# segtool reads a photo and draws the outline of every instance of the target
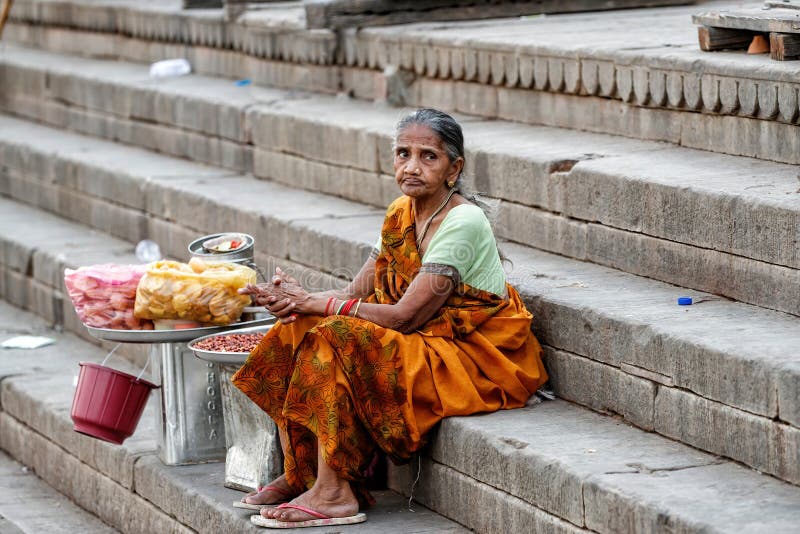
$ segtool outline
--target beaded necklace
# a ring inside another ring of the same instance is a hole
[[[418,251],[419,251],[421,245],[433,219],[437,215],[442,211],[456,191],[455,188],[453,188],[442,203],[427,220],[424,225],[421,233],[417,239],[416,244]]]

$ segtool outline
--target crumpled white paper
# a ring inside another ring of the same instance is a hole
[[[55,343],[55,339],[41,336],[32,336],[24,335],[11,338],[4,341],[0,345],[3,349],[34,349],[46,346]]]

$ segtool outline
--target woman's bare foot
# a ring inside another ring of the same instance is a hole
[[[349,484],[346,480],[341,479],[337,484],[320,484],[318,480],[314,487],[294,499],[290,502],[313,510],[331,517],[348,517],[357,514],[359,509],[358,501]],[[260,513],[263,517],[292,522],[319,519],[298,509],[286,509],[270,508],[262,509]]]
[[[296,492],[290,488],[285,479],[285,475],[281,475],[266,486],[260,488],[260,491],[250,493],[241,499],[241,502],[253,505],[266,505],[282,503],[287,501],[296,495]]]

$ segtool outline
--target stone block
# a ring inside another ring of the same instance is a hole
[[[288,238],[290,244],[288,258],[299,263],[328,272],[340,278],[352,279],[359,271],[368,257],[380,233],[383,216],[379,211],[372,214],[356,217],[343,217],[334,219],[320,218],[296,221],[289,229]],[[355,239],[359,242],[358,247],[351,244]]]
[[[495,87],[476,83],[456,82],[454,89],[456,99],[449,104],[445,109],[488,118],[496,118],[498,115],[498,101],[497,90]]]
[[[121,531],[144,534],[155,532],[190,534],[190,530],[146,500],[136,496],[127,489],[99,473],[62,449],[21,424],[5,413],[0,413],[0,446],[20,462],[33,468],[40,477],[57,490],[68,496],[80,506]]]
[[[476,532],[488,533],[531,532],[551,534],[584,533],[588,531],[546,512],[523,500],[464,475],[455,470],[426,459],[421,465],[419,481],[415,487],[414,498],[431,509],[455,520]],[[408,466],[398,467],[390,466],[390,488],[400,493],[408,495],[410,486],[416,475],[416,461]]]
[[[682,130],[676,112],[659,109],[634,107],[617,100],[511,88],[498,88],[498,118],[506,120],[607,133],[643,139],[681,143]]]
[[[778,374],[778,383],[777,400],[780,419],[789,423],[795,427],[800,427],[800,386],[800,362],[789,362],[782,366]]]
[[[20,308],[28,310],[32,308],[29,300],[31,292],[30,285],[32,280],[23,274],[9,269],[5,269],[2,274],[4,278],[4,299],[11,304]]]
[[[794,125],[745,117],[721,116],[688,113],[676,118],[680,121],[682,134],[681,145],[726,154],[764,159],[796,165],[800,162],[800,133]],[[769,140],[781,140],[778,142],[765,142]]]
[[[773,428],[773,432],[771,436],[771,442],[776,447],[777,453],[772,457],[771,469],[779,478],[786,480],[796,485],[800,484],[800,462],[797,461],[800,456],[800,429],[789,425],[779,424]]]
[[[774,474],[775,458],[781,454],[774,440],[776,423],[769,419],[757,416],[708,400],[685,391],[672,388],[660,388],[655,399],[656,431],[669,437],[719,455],[736,459],[760,471]]]
[[[174,222],[167,221],[152,216],[148,218],[148,238],[153,240],[158,243],[165,257],[175,258],[180,261],[189,261],[188,244],[201,236],[201,233]]]
[[[378,151],[374,146],[374,141],[367,138],[356,129],[349,130],[338,127],[299,121],[295,117],[270,115],[262,113],[252,118],[253,143],[258,147],[278,152],[285,152],[299,156],[344,166],[355,167],[364,170],[377,170],[378,166],[374,154]],[[364,158],[359,152],[366,153],[368,160],[364,163],[360,163]],[[369,147],[372,142],[373,148]]]
[[[587,237],[588,225],[540,210],[508,202],[502,202],[500,206],[496,228],[497,235],[510,240],[578,259],[584,259],[587,255]]]
[[[432,107],[436,109],[452,109],[455,102],[457,102],[457,93],[456,84],[449,80],[441,80],[424,77],[420,77],[415,80],[410,89],[408,105],[418,107]]]
[[[621,415],[624,419],[645,430],[654,430],[654,401],[658,387],[650,381],[628,375],[616,368],[579,356],[545,346],[544,356],[551,386],[558,396],[601,412]]]
[[[384,180],[374,172],[367,172],[347,167],[326,164],[286,154],[257,149],[254,152],[254,174],[288,186],[305,189],[342,197],[377,206],[385,206],[383,193]]]
[[[243,521],[242,513],[230,506],[232,502],[241,498],[241,493],[224,488],[224,467],[220,463],[183,466],[178,468],[163,466],[156,456],[145,456],[135,466],[135,481],[136,495],[158,505],[164,512],[189,529],[200,532],[259,532],[260,528]]]
[[[586,527],[593,531],[605,533],[628,532],[644,533],[675,532],[693,532],[707,528],[735,532],[777,532],[794,529],[797,497],[797,487],[755,473],[751,470],[732,463],[710,464],[704,465],[688,465],[671,469],[654,469],[646,465],[634,465],[620,472],[611,472],[586,480],[584,488]],[[759,478],[764,485],[753,485],[753,477]],[[636,504],[631,503],[631,495],[636,495]],[[765,496],[765,501],[760,501],[756,494]],[[675,513],[675,506],[680,506],[680,513]],[[740,506],[730,506],[734,501]]]
[[[598,222],[605,225],[634,231],[683,243],[691,244],[777,264],[796,267],[800,265],[797,251],[784,244],[794,239],[798,222],[798,212],[776,199],[777,195],[791,194],[797,187],[796,170],[791,166],[717,155],[704,152],[652,147],[656,150],[593,159],[577,163],[564,178],[564,213],[573,217]],[[769,175],[772,180],[769,184],[754,183],[752,176]],[[685,225],[686,220],[705,221],[701,224]],[[700,178],[707,187],[699,188],[695,185]],[[671,216],[663,217],[664,210],[669,210]]]
[[[774,265],[710,250],[622,231],[599,225],[592,224],[587,227],[587,260],[628,272],[657,279],[681,286],[726,296],[736,300],[794,314],[800,314],[800,304],[795,297],[800,286],[800,270]]]
[[[790,348],[798,334],[794,317],[749,306],[731,303],[706,295],[692,293],[697,299],[710,298],[691,307],[678,307],[674,301],[679,296],[674,287],[600,268],[586,268],[587,264],[565,262],[543,254],[536,254],[511,244],[503,246],[516,265],[508,277],[525,298],[526,304],[534,315],[533,328],[540,340],[550,346],[611,364],[616,367],[626,364],[657,373],[677,386],[693,391],[702,396],[769,418],[777,417],[776,383],[780,367],[793,358]]]
[[[142,237],[146,222],[144,213],[115,205],[101,199],[76,193],[67,187],[51,186],[38,182],[11,178],[11,198],[32,204],[47,211],[55,213],[65,218],[77,221],[90,227],[133,242],[138,242]]]
[[[385,79],[380,74],[368,69],[352,68],[342,68],[342,90],[347,94],[357,99],[372,100],[382,100],[386,95]]]
[[[37,315],[41,317],[51,325],[59,325],[63,324],[63,313],[64,299],[69,297],[63,293],[49,286],[44,285],[33,279],[28,287],[29,293],[27,300],[29,304],[29,309]]]

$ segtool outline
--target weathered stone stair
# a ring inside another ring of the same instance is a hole
[[[497,229],[502,237],[538,248],[789,313],[800,314],[800,258],[797,233],[800,202],[796,169],[792,166],[671,146],[666,144],[497,121],[465,119],[469,151],[468,172],[474,175],[477,189],[502,200]],[[145,67],[124,63],[83,59],[9,47],[1,64],[4,74],[0,106],[7,111],[58,126],[248,173],[382,207],[397,193],[391,177],[391,130],[401,112],[397,109],[318,95],[314,96],[269,89],[237,87],[225,80],[197,76],[155,83],[147,78]]]
[[[559,532],[659,532],[666,528],[692,532],[714,529],[723,532],[761,532],[763,528],[789,529],[796,523],[800,492],[797,487],[760,474],[745,467],[559,400],[520,410],[447,421],[438,432],[421,470],[422,477],[414,496],[440,512],[480,532],[550,529]],[[58,337],[58,344],[39,351],[34,360],[26,351],[6,360],[0,392],[0,446],[89,510],[120,529],[131,532],[250,531],[245,515],[229,507],[228,502],[238,494],[221,487],[222,470],[219,464],[188,467],[163,467],[154,455],[153,417],[146,412],[136,435],[120,448],[72,433],[69,417],[72,378],[78,359],[99,360],[106,352],[73,337],[46,330],[46,323],[3,304],[3,324]],[[120,242],[82,226],[9,200],[0,200],[4,276],[15,271],[20,287],[34,277],[42,277],[54,265],[90,260],[76,255],[75,242],[93,243],[95,249],[116,250]],[[366,525],[377,528],[402,508],[390,495],[380,500],[385,506],[373,512],[377,521]],[[392,487],[407,492],[417,466],[393,472]],[[5,261],[10,250],[34,260],[25,274],[13,270]],[[19,220],[30,221],[26,240],[18,237]],[[405,529],[403,515],[389,525]],[[131,248],[118,254],[119,261],[128,260]],[[429,531],[453,527],[434,522]],[[738,497],[738,506],[730,508],[730,499]]]
[[[26,467],[11,459],[7,454],[0,452],[0,523],[0,532],[7,534],[33,534],[39,532],[73,531],[88,534],[112,534],[118,532],[83,510],[66,497],[56,491],[41,480]]]
[[[669,87],[683,91],[676,103],[638,102],[617,92],[565,91],[565,82],[530,91],[508,78],[481,77],[479,61],[472,82],[457,81],[424,69],[405,89],[407,103],[428,103],[473,114],[461,117],[468,143],[468,171],[478,189],[499,200],[497,232],[514,264],[509,275],[536,316],[535,332],[544,345],[553,387],[561,397],[606,415],[560,401],[506,413],[445,421],[424,461],[415,498],[476,531],[719,532],[790,531],[800,518],[800,359],[797,355],[800,278],[798,247],[800,201],[796,167],[766,160],[794,162],[795,117],[687,107],[686,75]],[[344,35],[367,63],[353,66],[340,58],[326,63],[299,57],[244,58],[257,52],[218,41],[201,43],[195,24],[220,24],[212,12],[201,17],[183,15],[179,44],[148,40],[159,36],[97,26],[84,50],[91,56],[114,39],[112,55],[143,61],[187,52],[202,72],[238,77],[262,68],[260,80],[285,88],[237,87],[229,80],[199,75],[151,82],[143,65],[77,57],[6,44],[0,57],[0,108],[17,116],[0,116],[0,193],[7,197],[0,208],[0,296],[84,336],[68,302],[60,295],[62,266],[128,255],[131,242],[147,237],[157,240],[170,256],[185,257],[185,244],[198,235],[233,227],[256,235],[259,264],[289,266],[314,288],[330,287],[358,269],[376,238],[384,207],[396,194],[390,167],[391,130],[400,108],[298,90],[348,91],[366,100],[388,95],[383,67],[420,58],[414,39],[472,53],[481,61],[487,43],[522,35],[523,26],[499,37],[491,22],[450,28],[472,32],[430,41],[430,27],[372,29]],[[11,35],[51,36],[36,44],[57,51],[82,52],[70,44],[96,12],[75,10],[79,3],[42,1],[35,17],[53,17],[49,25],[27,27],[18,17]],[[543,108],[527,119],[528,104],[520,104],[502,121],[482,106],[502,98],[504,78],[519,98],[549,99],[561,126],[615,132],[625,137],[527,124],[548,118]],[[701,69],[691,50],[680,50],[681,61],[663,60],[656,31],[653,50],[639,51],[633,73],[671,66],[709,74],[716,60]],[[702,125],[708,140],[702,146],[679,134],[669,138],[607,122],[618,113],[645,126],[645,115],[687,131]],[[313,33],[292,24],[275,31],[293,51]],[[392,471],[392,488],[406,492],[417,471],[417,465]],[[590,83],[593,57],[588,44],[578,50],[582,83]],[[28,242],[17,235],[20,217],[41,222]],[[186,526],[185,516],[155,492],[149,499]],[[55,5],[68,6],[72,22],[57,29]],[[518,62],[527,54],[562,54],[534,47],[513,49]],[[743,132],[743,141],[719,147],[724,131]],[[621,69],[617,46],[608,52],[616,85]],[[681,309],[674,301],[685,294],[703,302]],[[795,87],[768,68],[757,75]],[[548,59],[548,73],[574,71]],[[225,39],[239,34],[238,22],[226,25]],[[179,15],[162,5],[162,23]],[[599,81],[608,80],[607,64],[600,62]],[[543,30],[544,37],[558,30],[559,19]],[[677,18],[665,21],[665,31],[677,28]],[[117,25],[136,19],[116,14]],[[757,160],[723,153],[759,155]],[[666,139],[674,144],[627,137]],[[640,15],[625,13],[621,24]]]

